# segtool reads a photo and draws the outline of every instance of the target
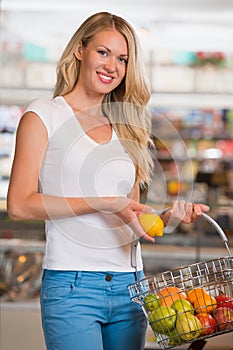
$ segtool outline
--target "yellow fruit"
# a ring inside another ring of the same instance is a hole
[[[164,306],[160,306],[162,307],[157,308],[150,313],[149,315],[149,319],[150,325],[154,332],[159,333],[165,334],[165,333],[174,328],[176,319],[176,312],[172,308]]]
[[[138,218],[141,225],[146,233],[152,237],[159,236],[163,236],[164,223],[163,222],[161,218],[156,214],[154,214],[142,213]]]
[[[177,332],[181,339],[182,339],[186,341],[190,341],[195,339],[199,337],[201,333],[202,329],[202,327],[201,323],[198,318],[191,314],[192,313],[188,313],[186,314],[177,314],[176,329]]]
[[[187,300],[180,298],[176,300],[175,300],[171,307],[178,313],[182,313],[189,312],[192,314],[194,314],[194,309],[191,303]]]

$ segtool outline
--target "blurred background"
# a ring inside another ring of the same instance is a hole
[[[2,0],[0,6],[0,44],[1,50],[0,65],[1,69],[0,82],[0,255],[1,274],[0,288],[2,303],[2,350],[13,350],[17,339],[17,349],[44,349],[40,323],[38,295],[40,289],[41,265],[45,241],[43,222],[13,222],[8,218],[6,210],[6,198],[14,150],[15,132],[25,105],[34,98],[41,96],[51,96],[55,82],[56,65],[66,44],[82,21],[95,12],[106,11],[122,16],[132,24],[139,37],[152,91],[149,107],[152,113],[152,133],[157,148],[154,156],[155,168],[153,180],[147,191],[142,192],[142,200],[157,208],[169,206],[176,198],[206,203],[211,207],[210,214],[224,230],[231,248],[233,240],[233,22],[233,0],[227,0],[142,0],[83,1],[73,0]],[[152,274],[199,261],[227,255],[223,243],[213,227],[203,219],[195,224],[178,226],[175,231],[156,240],[156,246],[142,242],[142,251],[146,274]],[[230,349],[232,338],[225,336],[219,343],[209,341],[211,350],[217,349],[226,350]]]

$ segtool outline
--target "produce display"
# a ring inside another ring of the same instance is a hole
[[[168,346],[172,347],[181,344],[192,341],[198,338],[210,336],[225,331],[233,331],[233,296],[227,295],[220,290],[207,290],[202,287],[197,287],[185,290],[172,286],[167,286],[162,288],[156,293],[149,293],[145,295],[144,301],[143,305],[147,313],[150,326],[154,332],[157,339],[162,338],[168,341]]]

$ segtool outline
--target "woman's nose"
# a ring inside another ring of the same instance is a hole
[[[105,68],[109,73],[111,72],[115,72],[116,68],[116,61],[114,57],[109,57],[106,63],[105,64]]]

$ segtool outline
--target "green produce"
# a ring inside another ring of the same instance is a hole
[[[191,314],[192,313],[188,313],[182,314],[184,313],[178,313],[177,316],[176,324],[176,328],[177,332],[181,338],[182,339],[186,341],[190,341],[199,337],[201,333],[202,329],[202,327],[201,323],[198,318]]]
[[[160,306],[160,299],[158,295],[154,294],[149,294],[145,296],[144,301],[144,306],[147,312],[148,311],[152,311],[156,309]]]
[[[169,339],[169,344],[170,346],[174,346],[179,345],[183,343],[183,341],[180,337],[176,329],[175,328],[171,330],[167,333],[167,335]]]
[[[181,298],[176,300],[175,300],[171,307],[178,313],[190,312],[190,313],[194,314],[194,309],[192,305],[188,300],[182,299]]]
[[[169,330],[174,328],[176,319],[176,312],[172,308],[164,306],[160,306],[149,314],[149,320],[151,327],[153,330],[155,332],[164,334],[168,332]]]

